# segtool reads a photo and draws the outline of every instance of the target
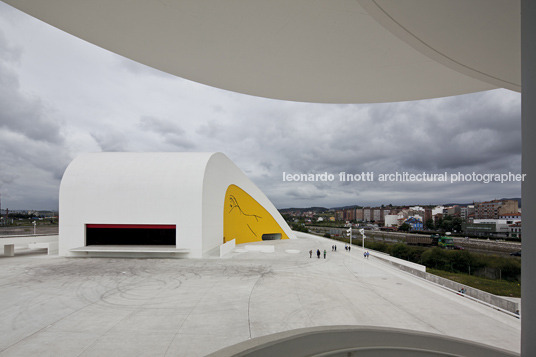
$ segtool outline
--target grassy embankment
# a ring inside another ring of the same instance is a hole
[[[495,295],[514,297],[521,297],[521,287],[519,282],[515,282],[503,280],[497,280],[484,278],[466,274],[449,272],[441,270],[427,268],[427,272],[459,283],[465,285],[485,291]]]

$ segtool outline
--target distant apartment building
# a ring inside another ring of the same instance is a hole
[[[445,207],[443,206],[436,206],[436,207],[432,209],[432,216],[437,216],[435,215],[439,214],[443,215],[443,211]]]
[[[367,207],[363,208],[363,221],[368,222],[370,222],[372,219],[371,209],[370,207]]]
[[[361,220],[367,222],[373,222],[383,224],[384,220],[384,215],[389,214],[390,210],[380,207],[364,207],[364,208],[356,210],[356,219]]]
[[[460,207],[460,217],[464,220],[468,220],[470,216],[471,217],[474,217],[475,210],[475,206],[473,205],[469,205],[464,207]]]
[[[447,215],[460,217],[461,215],[461,208],[459,205],[455,205],[453,206],[452,206],[445,208],[444,213]]]
[[[426,207],[424,210],[424,222],[426,222],[433,217],[432,213],[432,209],[430,207]]]
[[[358,221],[362,221],[364,220],[363,213],[363,208],[357,208],[356,211],[356,220]]]
[[[500,214],[499,219],[501,219],[515,221],[521,221],[521,213],[506,213],[501,215]]]
[[[500,215],[515,213],[519,213],[518,202],[515,200],[494,200],[492,201],[476,203],[475,206],[475,219],[498,219]]]
[[[376,223],[381,222],[383,222],[383,209],[379,208],[374,208],[373,211],[373,219]]]
[[[510,224],[509,227],[509,237],[512,238],[516,238],[521,239],[521,222],[516,222],[518,223]]]
[[[354,221],[356,218],[356,209],[354,208],[350,209],[345,209],[343,212],[344,220],[347,221]]]

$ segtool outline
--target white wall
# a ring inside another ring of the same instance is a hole
[[[398,224],[398,215],[385,215],[384,218],[385,225],[386,227],[390,227],[394,225],[397,226]]]
[[[201,226],[202,178],[210,153],[96,153],[82,155],[73,160],[67,169],[60,185],[60,255],[69,255],[69,249],[85,246],[85,224],[175,224],[177,228],[177,247],[190,249],[194,255],[202,251],[201,242]]]
[[[225,203],[225,194],[229,185],[233,184],[239,187],[246,192],[268,211],[276,221],[283,229],[289,238],[295,238],[295,236],[275,207],[259,188],[225,155],[221,153],[215,153],[211,157],[207,165],[204,179],[203,202],[203,232],[204,252],[205,252],[223,243],[223,211]]]
[[[243,189],[268,211],[290,237],[294,235],[277,210],[264,194],[251,182],[241,170],[224,155],[219,153],[93,153],[82,155],[73,160],[66,170],[60,186],[60,235],[59,254],[64,256],[71,255],[70,249],[85,246],[85,224],[156,224],[177,225],[176,247],[190,250],[188,257],[199,257],[223,243],[223,211],[226,189],[232,183]]]

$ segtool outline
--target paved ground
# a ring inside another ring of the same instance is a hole
[[[223,259],[213,258],[196,260],[150,259],[68,258],[29,254],[0,258],[0,356],[202,356],[226,346],[254,337],[295,328],[342,324],[395,327],[438,333],[480,342],[518,352],[520,348],[520,323],[518,319],[474,302],[383,264],[372,257],[366,262],[357,247],[348,254],[339,242],[337,253],[330,252],[333,241],[318,237],[311,236],[294,240],[263,242],[257,245],[274,245],[273,253],[247,251],[240,247]],[[327,259],[309,258],[309,249],[327,249]]]

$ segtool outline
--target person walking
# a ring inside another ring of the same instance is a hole
[[[312,250],[309,251],[310,255],[310,258],[312,258]]]
[[[319,260],[321,253],[319,249],[317,249],[317,250],[317,257]]]
[[[323,254],[324,252],[324,259],[326,259],[326,250],[324,250]]]
[[[351,248],[350,244],[348,247],[348,251],[350,252]]]
[[[334,251],[337,251],[337,247],[338,246],[334,245]]]

